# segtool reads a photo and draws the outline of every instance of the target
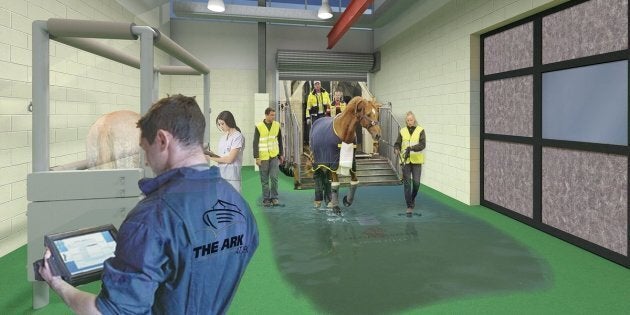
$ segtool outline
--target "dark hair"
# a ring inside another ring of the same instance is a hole
[[[273,109],[275,108],[269,107],[265,109],[265,115],[269,115],[271,112],[275,112],[277,110]]]
[[[218,120],[220,120],[224,121],[226,125],[230,128],[234,128],[240,132],[241,132],[240,128],[236,125],[235,119],[233,115],[230,111],[222,111],[222,112],[218,114],[216,119],[215,121],[218,125]]]
[[[152,145],[159,130],[160,129],[167,131],[186,146],[195,145],[202,145],[203,141],[205,126],[205,119],[194,97],[189,97],[179,94],[163,98],[153,104],[147,113],[137,122],[137,126],[141,131],[141,137],[146,139]]]

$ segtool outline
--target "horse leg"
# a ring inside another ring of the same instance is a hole
[[[350,189],[348,195],[344,196],[343,201],[344,206],[349,207],[353,202],[354,198],[359,182],[356,175],[356,171],[352,171],[351,174],[351,184]]]
[[[338,201],[339,201],[338,195],[340,184],[336,172],[331,172],[331,200],[333,212],[340,215],[341,211]]]

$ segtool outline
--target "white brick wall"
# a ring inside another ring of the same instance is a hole
[[[419,2],[393,23],[375,31],[375,42],[381,52],[381,70],[374,75],[372,87],[379,100],[392,102],[394,111],[402,123],[404,113],[412,109],[421,125],[425,128],[427,136],[426,158],[421,182],[466,204],[479,204],[479,196],[479,34],[566,1],[522,0],[471,0],[467,1],[453,0]]]
[[[125,9],[115,0],[0,0],[0,83],[0,173],[4,174],[0,178],[0,257],[26,243],[26,176],[31,170],[31,143],[32,117],[27,107],[31,99],[32,77],[32,20],[45,20],[52,17],[131,22],[141,25],[160,26],[159,15],[153,13],[145,15],[153,21],[147,23]],[[85,136],[90,125],[102,114],[115,110],[124,109],[139,110],[140,79],[138,70],[56,42],[50,41],[50,53],[51,115],[50,120],[51,166],[73,162],[85,158]],[[110,40],[108,44],[131,55],[139,56],[139,41]],[[170,64],[169,56],[156,49],[156,64]],[[171,92],[170,77],[160,77],[160,91]]]

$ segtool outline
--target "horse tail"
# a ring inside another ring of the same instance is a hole
[[[111,135],[111,129],[107,128],[106,130],[102,130],[99,134],[98,141],[98,156],[96,168],[105,168],[107,169],[112,168],[116,168],[116,158],[114,150],[114,142]]]

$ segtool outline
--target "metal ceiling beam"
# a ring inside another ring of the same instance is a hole
[[[369,6],[374,0],[352,0],[347,7],[331,30],[327,36],[328,38],[328,45],[327,49],[331,49],[360,17],[364,14],[363,13]]]

